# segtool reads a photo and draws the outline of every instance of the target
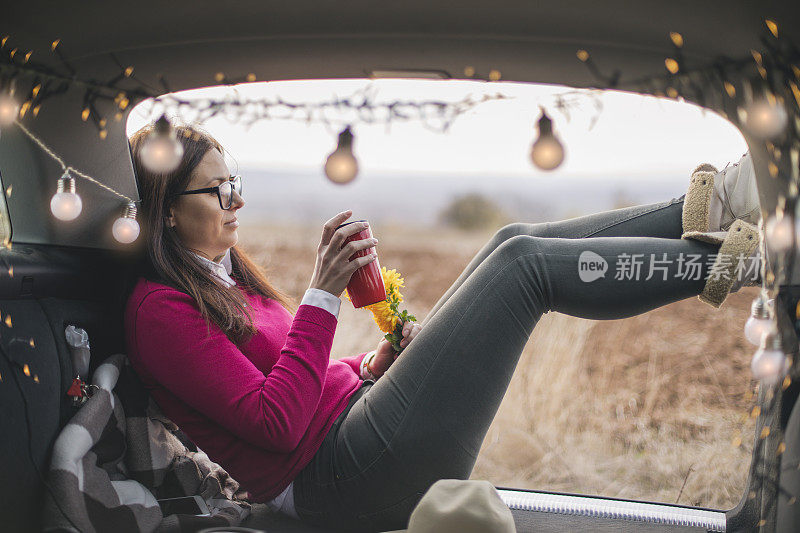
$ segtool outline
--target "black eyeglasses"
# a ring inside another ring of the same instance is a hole
[[[241,197],[242,193],[242,177],[238,175],[229,177],[229,179],[217,186],[198,189],[185,191],[172,195],[177,196],[189,194],[195,194],[216,192],[218,197],[221,209],[228,210],[232,207],[233,193],[234,189]]]

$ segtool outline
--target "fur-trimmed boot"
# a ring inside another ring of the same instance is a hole
[[[694,239],[721,245],[711,268],[708,273],[705,286],[698,299],[718,309],[730,293],[737,292],[742,286],[753,286],[761,284],[761,233],[758,227],[743,220],[738,219],[733,221],[728,231],[708,232],[687,232],[681,237],[685,239]]]
[[[737,163],[720,171],[709,164],[701,164],[692,173],[689,187],[685,196],[682,213],[683,237],[688,233],[710,233],[728,230],[735,220],[742,220],[755,226],[762,218],[751,155],[747,152]]]

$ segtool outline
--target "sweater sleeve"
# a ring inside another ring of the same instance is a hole
[[[359,355],[344,357],[337,360],[347,364],[351,367],[356,375],[360,377],[360,373],[359,371],[361,362],[362,362],[365,355],[370,352],[367,352],[359,354]]]
[[[318,307],[301,304],[295,316],[278,360],[266,376],[228,339],[220,328],[212,323],[208,335],[208,327],[193,299],[180,291],[160,290],[146,295],[136,312],[134,337],[140,362],[152,378],[185,403],[246,441],[268,450],[286,453],[296,448],[311,421],[321,396],[326,376],[336,324],[334,316]]]

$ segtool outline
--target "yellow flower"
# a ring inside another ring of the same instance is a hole
[[[398,318],[390,307],[389,301],[384,300],[380,302],[366,306],[372,313],[375,321],[381,331],[385,333],[392,333],[397,325]]]
[[[404,286],[404,280],[395,269],[388,270],[384,267],[381,267],[382,276],[388,297],[394,294],[401,303],[403,300],[402,294],[399,292],[399,288]]]

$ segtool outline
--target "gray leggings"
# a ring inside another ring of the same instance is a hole
[[[665,202],[620,209],[557,222],[536,224],[515,223],[503,228],[483,247],[423,321],[423,329],[376,384],[366,382],[334,424],[317,453],[295,481],[294,496],[298,516],[309,523],[352,531],[381,531],[405,528],[411,511],[430,485],[440,478],[468,479],[484,438],[505,393],[523,349],[541,315],[549,310],[590,319],[614,319],[632,316],[701,293],[718,245],[680,239],[683,197]],[[695,256],[700,268],[691,273],[681,259]],[[597,255],[583,256],[585,280],[579,273],[579,260],[587,250]],[[604,276],[595,278],[604,259],[608,266]]]

